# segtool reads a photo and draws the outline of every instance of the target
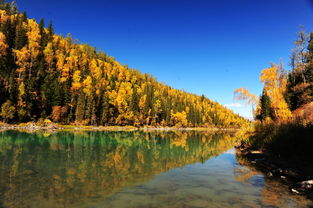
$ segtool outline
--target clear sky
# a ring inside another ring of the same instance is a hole
[[[259,80],[259,74],[262,69],[268,67],[270,62],[278,62],[282,58],[286,68],[288,68],[290,53],[300,25],[304,26],[305,32],[313,31],[313,9],[312,2],[308,0],[192,0],[188,1],[164,0],[62,0],[16,0],[20,11],[26,10],[29,18],[34,18],[38,21],[43,17],[47,23],[52,19],[56,34],[64,34],[71,33],[73,37],[81,42],[90,44],[116,58],[120,63],[152,75],[162,82],[179,89],[198,94],[204,94],[209,98],[222,104],[233,104],[239,102],[233,100],[233,91],[239,87],[246,87],[259,96],[263,87]],[[235,104],[231,109],[244,116],[251,117],[251,109],[247,106]]]

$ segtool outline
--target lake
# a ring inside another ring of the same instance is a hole
[[[291,194],[287,186],[281,184],[273,179],[267,178],[260,172],[249,166],[247,162],[237,156],[233,148],[234,138],[231,134],[196,131],[167,131],[97,132],[71,131],[49,132],[36,132],[32,133],[13,131],[2,131],[0,135],[0,207],[36,208],[73,207],[97,208],[104,207],[132,207],[136,208],[185,207],[277,207],[305,207],[312,206],[312,202],[304,197]]]

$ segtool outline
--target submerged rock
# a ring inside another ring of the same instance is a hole
[[[308,194],[312,193],[313,189],[313,180],[308,180],[304,181],[298,182],[291,187],[291,192],[298,194]]]
[[[278,169],[273,169],[271,172],[274,174],[272,175],[279,176],[283,173],[283,170],[280,168],[276,168]]]
[[[269,177],[273,177],[273,176],[272,172],[268,172],[267,175]]]
[[[296,194],[300,194],[300,192],[295,189],[291,188],[291,192],[295,193]]]
[[[297,185],[298,185],[302,188],[307,189],[305,190],[312,189],[313,187],[313,180],[305,180],[307,181],[298,182]]]

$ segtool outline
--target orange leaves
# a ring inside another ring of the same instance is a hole
[[[53,106],[52,109],[52,118],[54,122],[58,122],[62,116],[66,113],[67,109],[67,107],[57,106]]]
[[[7,54],[7,50],[8,46],[6,43],[6,39],[5,35],[1,32],[0,33],[0,58],[6,55]]]
[[[305,126],[308,125],[312,125],[313,123],[313,102],[311,102],[304,105],[300,108],[296,109],[292,114],[293,114],[293,119],[299,124],[301,124]]]
[[[7,21],[9,17],[7,14],[8,13],[4,10],[0,10],[0,24],[1,24]]]

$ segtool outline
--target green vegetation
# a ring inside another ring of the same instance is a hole
[[[54,122],[66,124],[93,125],[124,125],[140,126],[149,125],[153,126],[204,127],[232,127],[237,128],[248,121],[223,106],[210,100],[204,96],[199,96],[174,89],[159,82],[149,74],[143,74],[136,70],[120,64],[110,56],[88,45],[80,44],[69,35],[65,38],[55,34],[51,22],[47,29],[42,19],[38,25],[34,19],[27,19],[26,13],[21,14],[17,10],[15,4],[11,5],[0,0],[0,96],[1,118],[6,122],[17,123],[49,119]]]
[[[301,29],[298,34],[298,38],[295,42],[296,46],[291,55],[291,63],[292,69],[288,72],[283,69],[282,64],[278,65],[272,64],[271,67],[262,71],[260,78],[264,85],[263,92],[259,99],[258,103],[254,103],[257,107],[254,112],[256,121],[253,128],[249,130],[249,134],[248,139],[244,141],[250,148],[255,149],[269,150],[277,155],[288,157],[299,157],[312,160],[313,156],[312,148],[313,146],[313,32],[308,35]],[[239,98],[243,98],[251,101],[255,96],[250,94],[248,91],[241,88],[234,91],[239,94]]]

